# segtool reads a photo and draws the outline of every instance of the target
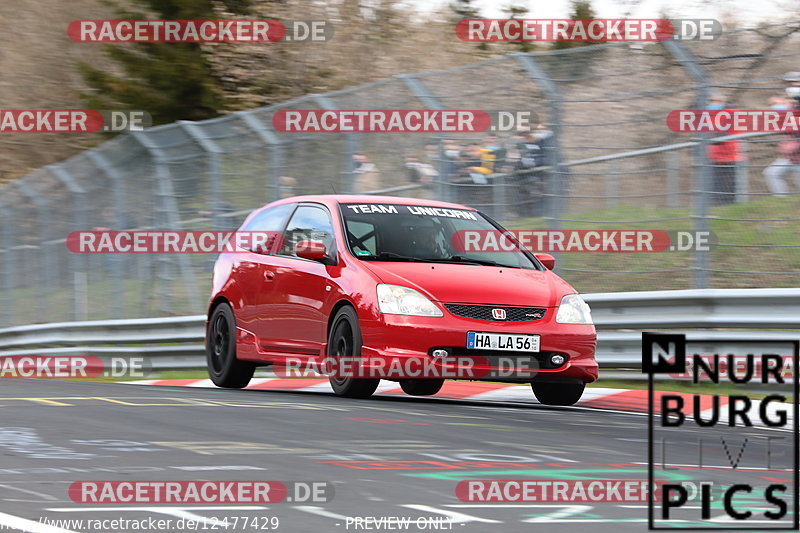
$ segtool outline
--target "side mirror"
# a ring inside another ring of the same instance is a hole
[[[326,258],[327,252],[325,244],[319,241],[313,241],[306,240],[295,243],[294,252],[296,256],[301,258],[318,261]]]
[[[535,256],[548,270],[552,270],[555,265],[555,258],[551,254],[543,253],[536,253]]]

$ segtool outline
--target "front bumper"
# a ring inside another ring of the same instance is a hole
[[[598,366],[594,356],[596,347],[596,333],[593,325],[559,324],[555,322],[556,308],[548,308],[543,318],[535,321],[519,322],[509,322],[478,320],[454,316],[445,310],[443,317],[423,317],[381,314],[376,318],[360,317],[363,344],[362,355],[366,357],[395,358],[430,358],[435,360],[431,354],[434,349],[447,349],[455,356],[472,355],[490,359],[501,353],[466,349],[467,333],[471,331],[497,333],[532,334],[540,335],[540,352],[526,355],[533,355],[540,359],[534,379],[512,378],[508,381],[556,380],[567,379],[590,383],[598,379]],[[567,361],[557,368],[548,368],[547,357],[556,353],[564,355]],[[519,352],[502,352],[505,356],[512,357],[523,355]],[[487,376],[486,380],[501,381]]]

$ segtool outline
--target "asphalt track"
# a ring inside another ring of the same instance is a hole
[[[647,503],[467,503],[456,498],[455,485],[464,479],[647,479],[647,417],[641,414],[592,409],[396,397],[351,400],[317,392],[142,387],[107,383],[4,379],[0,387],[0,530],[40,531],[50,533],[99,530],[77,522],[45,525],[42,520],[170,519],[174,525],[161,531],[276,531],[299,532],[390,531],[528,532],[533,531],[646,531]],[[266,505],[187,506],[80,504],[69,499],[67,487],[80,480],[222,480],[331,481],[336,493],[330,502],[284,502]],[[711,432],[688,427],[671,432],[665,445],[669,479],[729,485],[736,481],[791,480],[791,432],[758,428],[723,428],[731,450],[722,451]],[[696,505],[674,516],[673,527],[690,528],[700,516]],[[730,469],[728,457],[738,455],[744,436],[750,440],[736,470]],[[703,469],[697,469],[697,439],[706,439]],[[772,444],[770,470],[765,466],[767,436],[784,437]],[[773,507],[756,498],[746,503],[757,514]],[[721,527],[739,525],[722,519],[718,501],[711,512]],[[261,520],[232,528],[233,516]],[[193,529],[176,525],[181,518],[195,520]],[[266,529],[270,517],[280,520],[277,529]],[[355,518],[385,520],[381,522],[363,521],[358,528]],[[750,527],[767,526],[756,520]]]

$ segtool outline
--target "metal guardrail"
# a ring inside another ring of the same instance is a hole
[[[638,329],[713,328],[796,329],[800,329],[800,289],[703,289],[697,290],[655,291],[585,294],[585,298],[592,308],[594,321],[598,330]]]
[[[591,305],[598,334],[597,358],[603,368],[639,368],[641,361],[641,330],[683,330],[689,339],[720,339],[757,341],[761,339],[800,339],[800,331],[767,331],[771,329],[787,329],[800,330],[800,289],[709,289],[704,290],[654,291],[619,293],[599,293],[583,295]],[[204,343],[204,315],[177,317],[54,323],[0,329],[0,356],[25,355],[92,355],[102,358],[124,355],[140,355],[150,358],[153,369],[190,368],[205,368]],[[757,331],[711,331],[707,329],[734,329],[749,328]]]

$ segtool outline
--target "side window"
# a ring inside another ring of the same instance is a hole
[[[288,224],[284,234],[284,245],[279,255],[295,257],[294,250],[296,243],[305,240],[322,241],[330,253],[335,247],[334,231],[329,213],[324,208],[306,205],[298,207]]]
[[[296,204],[285,204],[264,210],[251,220],[241,231],[262,232],[276,232],[268,236],[267,245],[266,250],[273,250],[274,243],[278,242],[277,233],[282,229],[284,221]],[[265,250],[259,250],[262,254]],[[250,251],[256,251],[249,248]]]
[[[376,229],[372,223],[364,221],[357,221],[353,220],[347,222],[348,238],[353,251],[357,255],[375,255],[377,251]]]

